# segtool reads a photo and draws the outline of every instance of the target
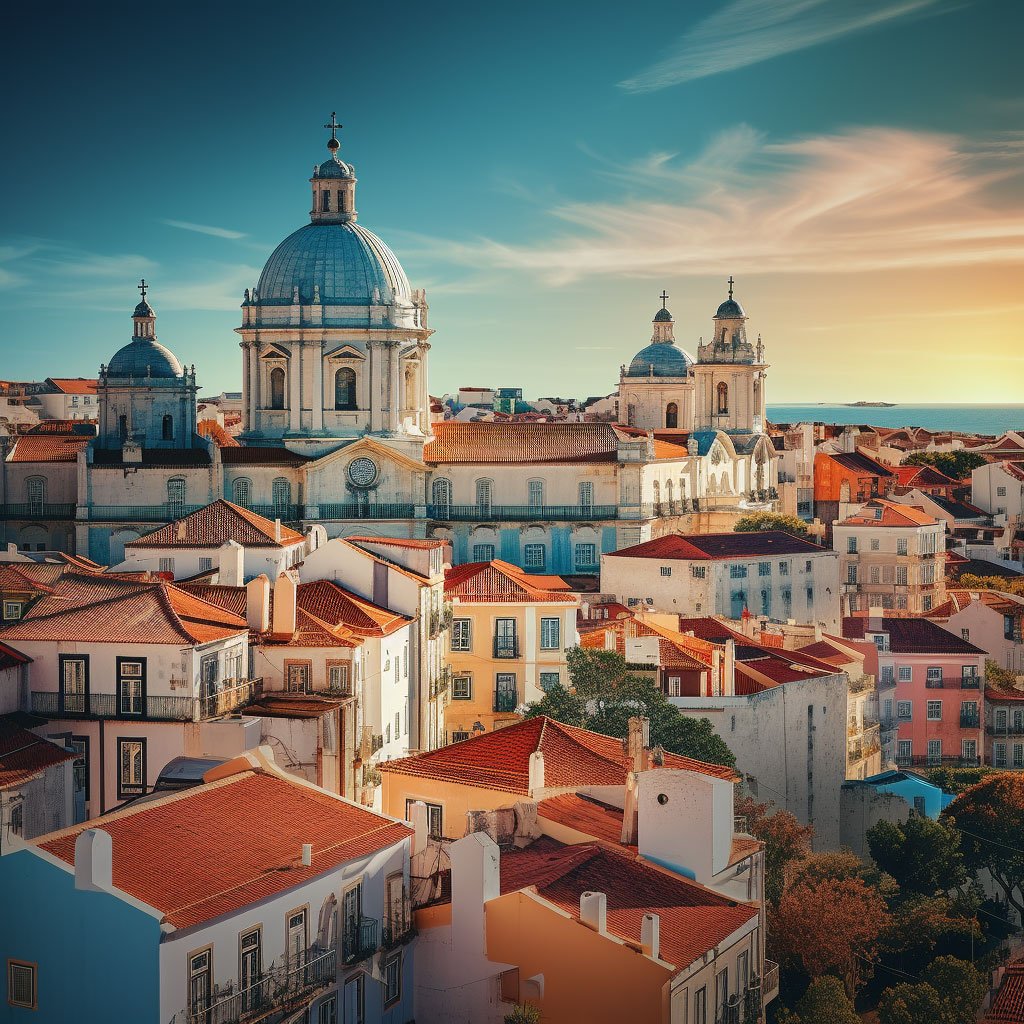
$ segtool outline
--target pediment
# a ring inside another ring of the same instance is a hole
[[[371,437],[367,436],[334,451],[324,456],[308,466],[308,470],[318,470],[337,461],[349,461],[362,454],[415,471],[429,472],[430,468],[420,460],[413,459]]]
[[[282,358],[289,359],[291,355],[290,351],[286,348],[275,343],[271,343],[260,354],[260,359],[269,359]]]
[[[344,344],[324,355],[328,359],[347,359],[366,360],[366,354],[353,346],[348,344]]]

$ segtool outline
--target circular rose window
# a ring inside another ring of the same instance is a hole
[[[365,487],[370,486],[376,479],[378,472],[376,464],[369,457],[358,457],[351,462],[348,467],[348,476],[353,485]]]

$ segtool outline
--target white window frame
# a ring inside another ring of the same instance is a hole
[[[557,617],[542,617],[540,621],[540,649],[548,651],[561,649],[561,620]]]
[[[38,1009],[38,968],[36,964],[13,958],[7,958],[7,999],[9,1006],[34,1010]]]
[[[942,721],[942,700],[928,700],[926,703],[926,719],[929,721]]]
[[[452,700],[472,700],[472,675],[460,673],[453,676],[452,681]],[[467,684],[460,689],[459,683]]]
[[[472,650],[472,618],[453,618],[449,644],[451,651],[459,651],[464,652]]]

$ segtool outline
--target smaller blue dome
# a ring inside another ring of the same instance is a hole
[[[715,319],[730,319],[743,318],[745,315],[739,303],[731,298],[723,302],[718,308]]]
[[[354,168],[340,160],[336,156],[332,156],[331,158],[319,165],[316,171],[316,177],[323,178],[342,178],[346,179],[354,177]]]
[[[664,343],[652,343],[636,354],[632,361],[626,374],[627,377],[647,377],[652,375],[656,377],[683,377],[688,375],[693,362],[692,357],[674,344]]]
[[[107,376],[114,378],[143,378],[147,377],[167,379],[180,377],[183,372],[182,366],[172,352],[152,339],[137,338],[119,350],[111,359],[107,367]]]
[[[672,314],[664,307],[657,312],[654,318],[654,322],[672,322]]]

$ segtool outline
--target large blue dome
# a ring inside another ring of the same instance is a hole
[[[133,341],[116,352],[107,366],[107,376],[113,378],[143,378],[148,377],[165,379],[178,378],[183,374],[182,366],[172,352],[152,339],[136,337]]]
[[[299,228],[278,246],[267,261],[258,283],[258,300],[259,304],[292,303],[294,287],[298,287],[300,299],[305,303],[313,302],[314,289],[318,287],[321,304],[367,305],[372,302],[375,288],[380,292],[380,301],[387,303],[396,298],[408,301],[412,298],[409,282],[398,260],[386,244],[370,231],[353,222],[343,223],[312,223]]]
[[[690,355],[674,344],[661,342],[649,345],[636,354],[631,363],[627,372],[626,377],[682,377],[687,376],[694,361]]]

